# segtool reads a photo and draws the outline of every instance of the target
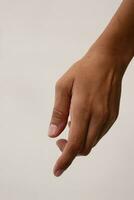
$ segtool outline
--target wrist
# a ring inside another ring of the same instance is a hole
[[[95,47],[96,49],[96,47],[100,49],[101,49],[109,54],[113,55],[118,57],[122,65],[126,68],[134,56],[134,38],[132,38],[129,36],[122,38],[120,36],[118,41],[116,38],[117,36],[112,35],[108,37],[110,38],[104,36],[99,38],[98,39],[92,46],[91,49]]]
[[[110,65],[108,63],[107,67],[114,68],[120,77],[124,77],[123,76],[126,70],[128,64],[128,60],[130,60],[130,55],[128,55],[128,56],[124,54],[115,46],[111,44],[108,44],[105,40],[100,42],[98,39],[90,48],[87,53],[86,53],[84,57],[89,58],[94,54],[96,59],[98,56],[98,60],[100,57],[106,60],[107,61],[111,61],[109,62],[114,64]]]
[[[113,55],[117,55],[119,56],[121,61],[123,65],[127,67],[129,63],[132,59],[134,55],[134,37],[132,37],[128,34],[129,35],[123,35],[123,33],[119,33],[121,32],[117,33],[110,33],[112,34],[108,36],[104,34],[104,36],[100,37],[97,42],[98,44],[99,45],[107,49],[108,52]]]
[[[96,41],[96,42],[92,45],[87,53],[87,55],[94,49],[108,56],[112,56],[114,60],[115,59],[118,60],[119,64],[119,66],[123,72],[124,73],[129,63],[132,59],[134,55],[134,37],[128,34],[128,35],[123,34],[120,29],[114,25],[114,29],[112,26],[112,31],[110,27],[108,28],[110,29],[106,29]]]

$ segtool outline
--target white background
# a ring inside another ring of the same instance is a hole
[[[52,173],[53,165],[60,153],[55,144],[55,139],[49,139],[47,136],[47,131],[53,105],[54,97],[54,85],[56,80],[77,60],[86,52],[91,44],[95,41],[117,9],[121,1],[117,0],[60,0],[0,0],[0,199],[7,200],[71,200],[121,200],[134,200],[134,190],[133,192],[134,181],[134,124],[133,120],[134,110],[133,104],[134,100],[134,92],[133,88],[134,80],[134,67],[131,61],[123,80],[123,86],[119,118],[109,132],[96,147],[88,157],[77,158],[69,169],[59,178],[54,177]],[[68,129],[62,134],[66,136]]]

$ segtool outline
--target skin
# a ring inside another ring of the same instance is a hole
[[[122,80],[127,67],[134,55],[134,0],[124,0],[106,28],[94,44],[90,48],[84,56],[71,66],[65,74],[56,82],[55,91],[55,101],[49,128],[49,137],[56,137],[60,135],[69,122],[69,128],[68,139],[58,139],[57,144],[61,151],[62,152],[54,167],[54,175],[59,176],[67,169],[75,158],[77,155],[85,156],[89,154],[94,146],[98,143],[101,138],[106,134],[118,117],[122,84]],[[70,120],[68,123],[68,118],[70,115]]]

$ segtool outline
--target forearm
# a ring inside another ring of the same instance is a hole
[[[127,66],[133,57],[134,55],[134,0],[124,0],[121,4],[119,8],[108,25],[104,31],[100,36],[96,42],[91,48],[95,48],[94,47],[97,43],[97,46],[102,47],[106,47],[107,51],[110,51],[110,53],[117,54],[121,56],[123,64],[127,67]]]

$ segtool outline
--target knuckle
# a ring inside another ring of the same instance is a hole
[[[87,103],[88,102],[86,102],[81,99],[77,99],[73,105],[73,112],[76,117],[79,117],[80,115],[83,116],[83,121],[88,119],[89,117],[90,112],[89,107]]]
[[[82,155],[85,156],[89,155],[89,154],[91,150],[91,148],[83,150]]]
[[[60,78],[56,83],[55,86],[55,90],[58,91],[63,91],[67,88],[66,87],[64,83]]]
[[[79,151],[80,147],[80,144],[78,143],[71,143],[70,146],[70,152],[73,154]]]
[[[58,119],[60,120],[63,119],[61,120],[66,119],[66,117],[65,113],[56,108],[54,108],[53,111],[52,115],[52,119]]]
[[[115,122],[118,117],[119,113],[117,112],[113,112],[111,113],[111,117],[110,117],[112,122]]]
[[[95,112],[97,119],[98,119],[103,122],[106,122],[108,120],[109,114],[109,110],[108,109],[100,108],[102,109],[97,109],[97,111]]]

